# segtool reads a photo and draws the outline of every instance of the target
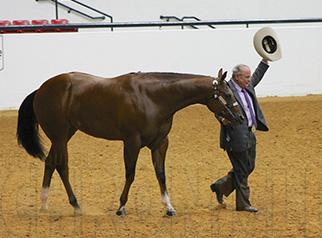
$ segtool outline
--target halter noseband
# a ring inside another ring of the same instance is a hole
[[[238,102],[237,101],[232,104],[228,104],[224,98],[220,95],[218,88],[218,82],[215,78],[212,83],[213,84],[214,92],[214,96],[213,94],[214,99],[216,99],[221,103],[224,108],[224,110],[223,110],[219,113],[216,115],[223,116],[226,111],[232,116],[232,118],[236,119],[235,115],[232,113],[231,108],[238,106]]]

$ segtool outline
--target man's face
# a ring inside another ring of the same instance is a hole
[[[242,88],[246,88],[251,81],[251,72],[249,68],[247,67],[243,67],[242,69],[242,73],[240,74],[235,75],[235,82]]]

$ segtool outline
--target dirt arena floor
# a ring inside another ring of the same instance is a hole
[[[228,172],[231,167],[228,157],[219,147],[219,124],[205,106],[197,105],[191,106],[180,111],[175,115],[166,162],[167,184],[172,203],[179,217],[167,217],[161,200],[159,188],[154,172],[149,150],[145,148],[141,150],[137,168],[136,178],[130,191],[126,217],[119,217],[115,213],[119,205],[119,198],[125,181],[122,153],[122,143],[94,138],[78,132],[69,143],[71,184],[83,210],[82,216],[74,216],[58,173],[54,172],[48,203],[49,209],[47,213],[40,213],[40,196],[44,165],[41,161],[30,157],[16,142],[16,129],[17,111],[0,111],[0,237],[159,237],[322,237],[322,104],[322,96],[307,96],[303,97],[282,98],[272,97],[259,99],[270,128],[270,132],[256,132],[258,141],[256,167],[249,179],[252,205],[260,210],[255,214],[235,211],[235,193],[225,199],[228,206],[224,209],[218,209],[215,195],[211,193],[210,184]],[[44,138],[46,146],[49,149],[49,141]]]

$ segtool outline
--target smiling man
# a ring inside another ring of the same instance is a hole
[[[216,193],[218,203],[225,208],[226,205],[223,199],[223,195],[228,196],[236,189],[236,210],[238,211],[257,212],[258,210],[251,206],[249,199],[250,193],[248,182],[248,177],[255,168],[256,144],[255,130],[268,131],[268,128],[264,116],[257,100],[254,88],[256,87],[263,77],[269,66],[266,60],[262,60],[256,69],[253,75],[251,75],[251,70],[247,65],[241,64],[235,66],[232,71],[232,77],[228,84],[233,92],[243,112],[246,119],[241,125],[233,128],[229,125],[227,120],[220,116],[216,116],[221,124],[220,141],[220,147],[226,150],[233,167],[228,173],[228,174],[211,185],[211,190]]]

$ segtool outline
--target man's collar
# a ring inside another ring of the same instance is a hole
[[[238,91],[241,91],[242,89],[232,78],[231,80],[233,83],[235,87]]]

